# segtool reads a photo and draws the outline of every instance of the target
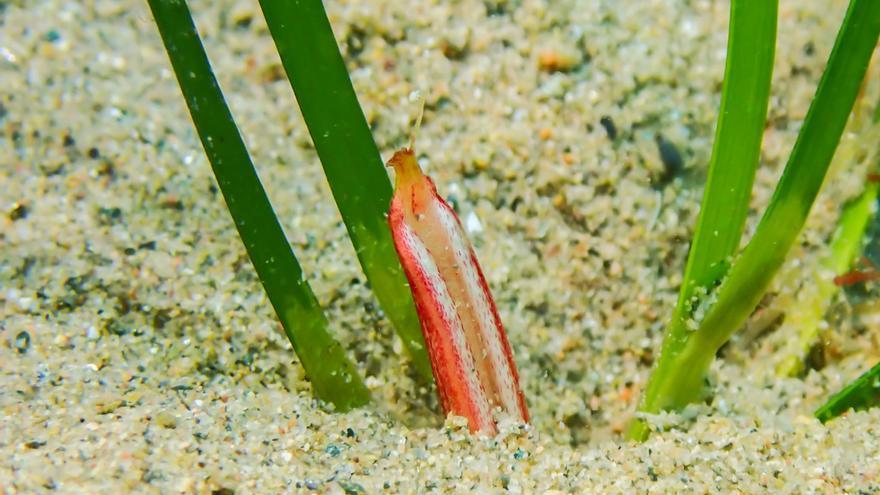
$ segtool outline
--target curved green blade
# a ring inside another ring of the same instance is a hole
[[[880,405],[880,361],[874,367],[829,399],[829,401],[815,412],[815,417],[824,423],[840,415],[849,410],[862,410]]]
[[[686,269],[677,304],[665,337],[661,356],[641,403],[640,412],[656,412],[663,407],[657,384],[661,381],[672,356],[678,353],[691,332],[685,323],[700,300],[696,295],[714,288],[714,284],[723,277],[728,267],[727,261],[737,250],[744,228],[753,181],[760,156],[760,149],[766,117],[775,51],[777,8],[777,0],[758,1],[734,0],[731,5],[726,66],[717,126],[699,218],[690,250]],[[636,422],[629,433],[634,438],[644,438],[647,433],[644,423]]]
[[[386,219],[392,192],[389,179],[358,101],[321,0],[261,0],[260,4],[318,154],[332,192],[364,272],[377,298],[407,350],[417,371],[426,380],[430,382],[432,375],[415,307],[392,242]]]
[[[293,347],[300,359],[317,397],[335,405],[338,410],[346,410],[369,403],[369,392],[342,348],[327,332],[328,323],[278,222],[214,75],[186,4],[183,0],[148,0],[164,44],[193,120],[231,215],[253,265]]]

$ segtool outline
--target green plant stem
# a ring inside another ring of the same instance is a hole
[[[830,398],[828,402],[818,409],[814,416],[824,423],[840,415],[849,410],[862,410],[880,405],[880,363],[876,363],[872,369],[862,375],[852,383]]]
[[[727,259],[736,252],[743,232],[753,182],[760,155],[760,148],[767,111],[775,48],[777,8],[777,0],[760,1],[734,0],[731,5],[726,66],[718,122],[700,214],[691,247],[678,301],[664,340],[662,356],[670,356],[677,353],[691,332],[685,325],[699,299],[695,294],[702,290],[709,290],[727,272]],[[656,391],[649,388],[640,409],[645,412],[656,412],[661,405],[650,395]],[[629,434],[634,438],[644,438],[648,432],[645,423],[637,420]],[[667,361],[661,360],[655,375],[665,373],[661,368]]]
[[[754,235],[719,287],[705,303],[711,304],[701,321],[693,321],[695,329],[689,333],[681,332],[683,338],[664,345],[658,364],[648,383],[641,411],[651,413],[667,409],[678,409],[701,398],[705,393],[704,382],[708,368],[717,351],[744,322],[757,305],[800,231],[821,185],[853,105],[880,31],[880,2],[873,0],[851,0],[818,88],[781,179]],[[648,431],[644,422],[638,422],[630,432],[633,438],[645,438]]]
[[[389,208],[392,192],[389,179],[356,96],[321,0],[260,0],[260,4],[325,172],[326,176],[359,260],[373,291],[407,349],[416,369],[425,380],[431,380],[431,370],[413,301],[393,245],[385,216]]]
[[[781,179],[754,235],[718,290],[717,301],[712,307],[688,344],[713,354],[746,319],[759,301],[803,226],[824,178],[850,113],[880,30],[880,3],[873,0],[852,0],[818,88]]]
[[[721,104],[700,214],[691,247],[677,307],[680,317],[689,313],[695,288],[708,288],[723,277],[727,266],[727,258],[736,253],[745,225],[754,177],[759,161],[761,144],[767,112],[775,50],[777,10],[777,0],[754,2],[739,0],[731,3],[729,42]]]
[[[148,0],[165,47],[197,130],[232,218],[252,263],[295,351],[300,359],[317,397],[333,404],[340,411],[367,404],[370,394],[340,345],[327,332],[328,323],[278,222],[214,75],[187,6],[183,0]]]

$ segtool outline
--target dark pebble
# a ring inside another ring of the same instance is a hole
[[[808,41],[803,47],[803,51],[805,55],[812,56],[815,52],[815,46],[813,42],[812,41]]]
[[[16,335],[14,343],[16,349],[19,354],[25,354],[29,349],[31,341],[31,337],[27,331],[21,331]]]
[[[156,246],[156,242],[154,241],[148,241],[138,245],[138,249],[141,250],[151,250],[149,251],[155,250]]]
[[[167,323],[170,322],[172,318],[169,310],[164,308],[156,311],[153,315],[152,322],[152,326],[157,329],[163,329]]]
[[[178,199],[168,199],[163,201],[161,205],[163,208],[168,209],[179,211],[184,211],[184,206],[183,202]]]
[[[100,207],[97,212],[100,221],[104,224],[110,224],[114,223],[119,220],[122,216],[122,211],[119,207],[109,208]]]
[[[616,126],[614,122],[610,116],[601,116],[600,123],[604,128],[609,139],[613,141],[616,140],[618,134]]]
[[[25,204],[20,202],[16,202],[13,206],[8,215],[9,219],[13,221],[24,219],[28,216],[29,212],[29,207]]]
[[[659,154],[664,167],[664,171],[658,181],[660,185],[664,185],[668,183],[683,172],[684,164],[682,155],[676,146],[658,133],[655,137],[655,141],[657,145]]]
[[[45,441],[37,440],[33,440],[26,443],[25,442],[25,446],[29,449],[37,449],[47,444],[46,443]]]
[[[345,39],[345,45],[349,56],[355,58],[361,54],[365,47],[366,33],[363,29],[358,26],[351,26],[350,31]]]
[[[355,431],[351,428],[350,427],[346,429],[345,433],[346,437],[350,438],[354,438],[357,436],[356,435]]]
[[[236,18],[234,25],[236,29],[247,29],[251,24],[253,20],[253,16],[249,15],[245,15],[237,19]]]
[[[129,256],[133,255],[137,252],[136,249],[129,247],[128,247],[124,249],[124,254],[128,255]]]
[[[520,197],[515,197],[511,203],[510,205],[510,209],[511,211],[515,211],[516,210],[518,206],[522,204],[524,200]]]
[[[98,149],[99,148],[93,147],[89,149],[87,153],[89,158],[94,159],[96,159],[100,157],[100,153]]]

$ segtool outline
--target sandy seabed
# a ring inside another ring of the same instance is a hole
[[[417,109],[407,96],[416,89],[426,97],[426,115],[417,141],[423,164],[456,208],[470,232],[509,334],[534,422],[529,427],[506,422],[497,438],[471,437],[460,419],[440,417],[432,390],[419,385],[362,276],[255,0],[190,2],[222,86],[283,224],[338,337],[356,361],[374,395],[374,406],[346,414],[329,414],[311,399],[308,383],[261,290],[215,185],[145,2],[116,0],[0,2],[0,458],[0,493],[747,493],[880,493],[880,410],[850,414],[824,427],[810,415],[827,397],[877,361],[880,324],[870,302],[859,312],[842,296],[833,303],[820,360],[801,378],[777,378],[778,347],[793,335],[748,330],[732,340],[713,367],[714,395],[710,403],[652,420],[660,430],[642,445],[621,438],[654,360],[681,278],[712,142],[724,60],[728,3],[708,1],[327,1],[327,6],[358,93],[384,157],[406,142]],[[785,163],[846,7],[843,0],[783,1],[770,114],[747,234],[751,231]],[[808,268],[823,252],[842,202],[860,191],[866,166],[876,160],[877,129],[852,127],[844,137],[845,159],[835,166],[796,249],[761,309],[778,315],[813,278]],[[682,171],[663,164],[656,136],[681,154]],[[872,84],[865,99],[877,102],[878,85]]]

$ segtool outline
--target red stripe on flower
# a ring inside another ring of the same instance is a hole
[[[398,172],[389,217],[394,243],[412,290],[444,412],[467,417],[471,430],[493,434],[496,428],[491,412],[492,408],[499,407],[526,422],[529,417],[512,354],[495,304],[473,250],[455,213],[437,193],[433,182],[421,172],[411,149],[397,151],[389,162]]]

